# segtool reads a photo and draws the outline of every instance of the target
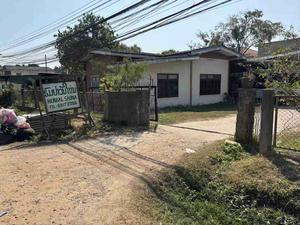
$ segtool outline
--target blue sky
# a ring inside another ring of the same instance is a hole
[[[206,31],[213,28],[218,23],[224,21],[231,15],[242,11],[256,9],[263,10],[266,19],[274,21],[279,21],[288,26],[293,25],[297,31],[300,31],[300,0],[242,0],[234,4],[202,14],[192,18],[142,35],[125,42],[129,44],[138,44],[144,51],[155,52],[159,52],[163,50],[172,48],[178,50],[184,50],[188,48],[187,45],[190,41],[195,40],[195,33],[201,30]],[[0,27],[1,31],[0,38],[0,47],[12,40],[28,33],[43,26],[44,25],[57,19],[76,9],[91,0],[1,0]],[[53,39],[49,36],[39,41],[41,43]],[[122,4],[127,5],[133,0],[123,0]],[[101,13],[104,15],[111,13],[112,11],[108,10]],[[31,43],[32,46],[38,43]]]

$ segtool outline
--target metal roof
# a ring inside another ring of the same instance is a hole
[[[186,51],[182,51],[171,54],[165,55],[149,53],[141,52],[143,53],[133,53],[116,51],[98,50],[94,50],[89,52],[89,55],[93,55],[114,56],[133,58],[133,61],[140,62],[140,61],[147,62],[155,62],[178,61],[196,59],[200,57],[202,55],[208,53],[220,53],[226,57],[230,58],[241,59],[245,59],[245,57],[239,53],[231,49],[227,48],[223,46],[210,46],[212,47],[208,47],[190,50]],[[89,60],[87,59],[91,57],[85,57],[85,60]]]
[[[289,56],[298,56],[296,57],[300,58],[300,49],[299,51],[295,51],[284,53],[273,55],[266,56],[254,58],[249,59],[246,61],[253,62],[262,62],[275,59],[277,58]]]
[[[37,67],[21,66],[9,65],[5,65],[1,68],[4,70],[25,70],[29,71],[27,70],[34,71],[45,71],[46,69],[46,67]],[[48,67],[47,66],[47,71],[54,71],[54,70]]]

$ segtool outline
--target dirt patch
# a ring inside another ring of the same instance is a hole
[[[226,132],[211,132],[192,129],[184,129],[179,127],[159,126],[156,132],[134,132],[122,135],[112,135],[104,137],[97,137],[68,144],[53,145],[31,148],[14,149],[0,152],[0,211],[7,211],[8,214],[0,218],[0,224],[70,224],[74,225],[89,224],[152,224],[151,220],[141,217],[143,209],[132,197],[137,191],[149,191],[150,182],[160,169],[169,167],[186,153],[187,148],[199,151],[204,144],[225,138],[229,136]],[[223,122],[225,127],[231,123],[227,117],[210,123],[203,120],[207,129]]]

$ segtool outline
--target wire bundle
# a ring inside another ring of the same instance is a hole
[[[7,43],[4,48],[0,48],[1,57],[0,55],[0,62],[6,63],[23,64],[44,64],[44,55],[48,54],[48,63],[59,61],[56,55],[57,51],[55,48],[56,40],[41,44],[35,45],[33,43],[47,36],[55,34],[57,30],[62,29],[75,24],[84,14],[91,13],[97,15],[104,10],[110,13],[99,22],[91,24],[61,40],[62,41],[77,35],[88,30],[101,23],[108,22],[117,36],[115,40],[119,42],[127,40],[142,34],[183,20],[200,14],[241,0],[200,0],[196,2],[192,0],[142,0],[134,1],[129,5],[120,7],[122,0],[93,0],[59,19],[52,22],[24,36]],[[29,43],[35,47],[25,48]],[[11,53],[11,49],[19,49],[22,49]],[[121,8],[116,10],[112,8]]]

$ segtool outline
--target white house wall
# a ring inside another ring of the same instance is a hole
[[[192,88],[192,105],[200,105],[217,103],[223,101],[224,94],[228,92],[228,72],[229,62],[228,60],[212,59],[201,58],[197,60],[193,60]],[[174,74],[178,74],[178,97],[164,98],[158,98],[158,107],[161,108],[171,106],[186,105],[190,105],[190,61],[179,61],[175,62],[170,62],[153,64],[149,64],[145,75],[143,79],[140,83],[142,85],[149,85],[152,80],[152,85],[157,85],[157,74],[162,73]],[[200,95],[200,74],[221,74],[221,95]]]
[[[189,71],[190,65],[189,67],[190,62],[188,61],[185,61],[181,62],[172,62],[156,64],[150,64],[148,67],[144,81],[144,82],[149,83],[149,76],[150,74],[152,81],[153,79],[153,85],[157,85],[157,74],[162,73],[171,73],[178,74],[178,97],[164,98],[158,98],[158,107],[162,108],[164,107],[171,106],[184,105],[188,105],[189,103],[189,97],[190,93],[189,88],[190,83],[189,78]]]
[[[201,105],[217,103],[222,102],[224,98],[224,94],[228,92],[228,80],[229,62],[228,60],[212,59],[201,58],[198,60],[193,62],[193,80],[192,84],[193,88],[192,103],[194,105]],[[200,74],[221,74],[221,91],[220,95],[200,95]]]

